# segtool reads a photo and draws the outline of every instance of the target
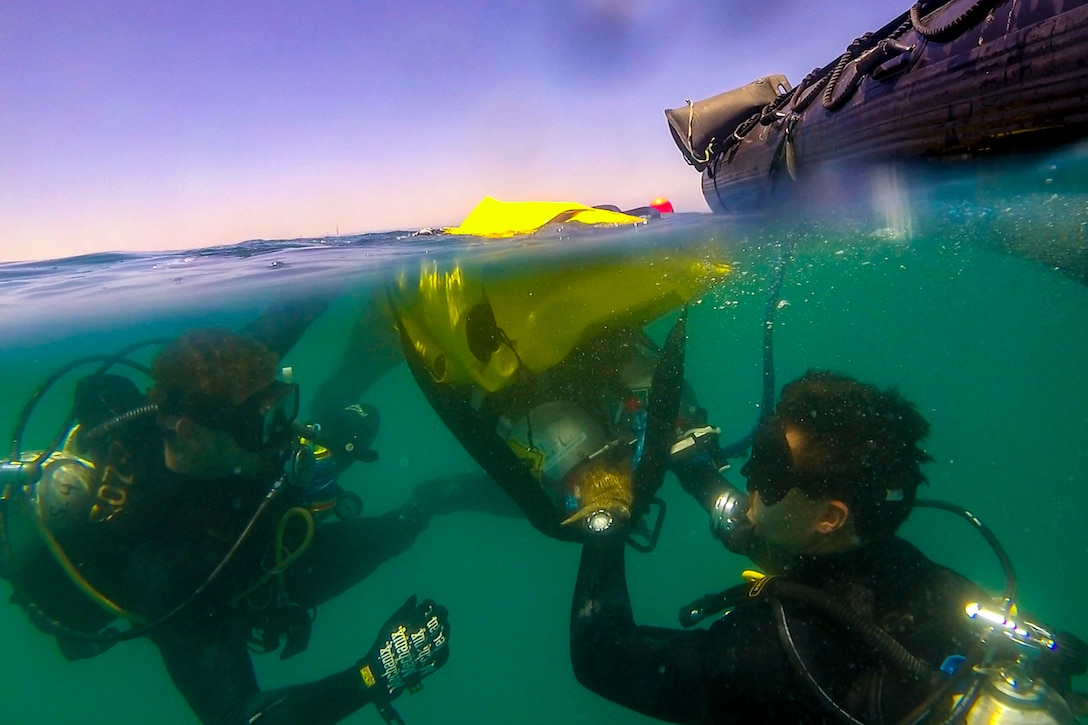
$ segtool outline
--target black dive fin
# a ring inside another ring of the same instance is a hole
[[[639,518],[648,512],[651,502],[662,485],[668,467],[670,450],[675,439],[675,421],[680,408],[686,346],[686,330],[687,308],[684,308],[669,334],[662,349],[661,356],[655,370],[648,408],[646,439],[643,457],[634,473],[635,508],[632,512],[633,518]]]

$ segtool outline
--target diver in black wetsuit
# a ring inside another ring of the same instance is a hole
[[[926,713],[926,698],[938,687],[955,679],[944,672],[970,672],[980,636],[964,613],[965,602],[989,602],[986,594],[957,573],[934,563],[894,533],[913,508],[917,486],[925,480],[919,465],[931,459],[918,445],[930,428],[916,408],[893,390],[883,391],[836,374],[812,372],[784,387],[780,404],[761,426],[744,469],[751,501],[733,488],[724,494],[714,467],[673,462],[685,488],[706,503],[716,533],[729,548],[754,560],[769,575],[722,597],[720,604],[731,611],[705,630],[683,631],[636,625],[625,581],[624,536],[609,535],[586,538],[572,606],[570,629],[572,663],[578,681],[601,696],[650,716],[677,722],[794,723],[893,723],[912,713],[911,723]],[[1082,652],[1045,676],[1058,692],[1068,692],[1070,674],[1084,673]],[[947,707],[953,693],[945,691],[945,698],[928,702],[935,709]],[[695,606],[681,618],[702,616]]]
[[[434,480],[417,487],[405,506],[377,517],[360,518],[357,511],[342,511],[333,477],[345,462],[314,459],[315,444],[297,437],[298,386],[276,379],[278,355],[254,339],[220,330],[191,332],[165,346],[151,366],[152,387],[145,399],[125,376],[107,374],[90,375],[77,387],[76,427],[64,447],[42,463],[38,482],[23,489],[7,486],[0,518],[5,550],[0,573],[14,584],[13,601],[22,605],[36,624],[54,635],[69,659],[94,656],[118,640],[144,635],[156,643],[173,681],[201,720],[210,723],[333,723],[371,702],[389,719],[397,717],[389,702],[443,665],[448,657],[448,624],[445,608],[413,597],[387,621],[370,651],[351,667],[316,682],[262,692],[256,681],[249,652],[282,649],[281,659],[306,649],[314,607],[346,590],[415,541],[433,515],[472,505],[474,491],[490,497],[490,481],[477,475]],[[256,335],[291,346],[298,335]],[[111,624],[126,619],[134,626],[119,633]]]

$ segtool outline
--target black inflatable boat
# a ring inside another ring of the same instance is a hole
[[[740,88],[665,112],[673,137],[687,161],[702,173],[703,195],[714,212],[748,213],[780,203],[816,199],[851,188],[859,165],[930,161],[949,163],[1054,147],[1088,136],[1088,0],[922,0],[883,28],[856,39],[840,57],[793,86],[781,75],[766,76]]]

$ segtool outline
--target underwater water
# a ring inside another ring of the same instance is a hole
[[[1088,485],[1088,286],[1026,251],[1055,244],[1055,224],[1084,233],[1088,209],[1082,190],[1019,190],[954,204],[942,193],[908,199],[889,216],[887,208],[842,219],[757,221],[682,214],[640,227],[589,232],[559,228],[530,237],[491,241],[426,234],[383,234],[346,238],[247,243],[222,249],[149,255],[103,255],[44,263],[0,265],[0,431],[13,431],[27,398],[54,369],[79,356],[110,353],[139,340],[166,338],[201,325],[240,327],[274,302],[334,287],[342,292],[285,359],[306,398],[337,364],[355,315],[400,274],[431,265],[486,271],[496,279],[612,261],[624,264],[632,250],[729,260],[733,272],[689,308],[686,375],[727,442],[743,435],[759,415],[763,314],[773,270],[784,249],[791,251],[773,324],[778,386],[811,368],[838,370],[869,382],[897,386],[933,424],[924,497],[952,501],[975,512],[998,536],[1017,568],[1021,606],[1053,628],[1088,633]],[[412,593],[433,598],[450,608],[452,655],[447,667],[395,703],[407,723],[530,723],[651,722],[583,690],[570,673],[566,625],[580,547],[548,538],[520,519],[456,511],[436,518],[411,549],[318,611],[309,650],[283,662],[274,654],[255,656],[259,682],[266,688],[308,681],[343,670],[367,651],[380,624]],[[122,643],[95,659],[69,663],[15,605],[0,606],[5,695],[0,714],[5,723],[190,723],[195,721],[147,640]],[[479,470],[431,409],[403,364],[380,379],[362,398],[382,411],[377,462],[353,466],[340,481],[374,513],[397,507],[416,483],[441,475]],[[660,495],[670,504],[659,544],[652,554],[628,553],[628,577],[638,622],[674,628],[680,606],[737,582],[746,561],[725,551],[708,533],[706,515],[669,476]],[[1003,574],[990,548],[966,523],[942,511],[918,510],[900,532],[933,558],[998,591]],[[21,440],[24,451],[46,446],[67,414],[77,373],[64,377],[41,398]],[[380,723],[374,708],[363,708],[348,722]],[[1018,247],[987,242],[1014,227]],[[660,342],[674,314],[649,328]],[[148,361],[153,346],[132,356]]]

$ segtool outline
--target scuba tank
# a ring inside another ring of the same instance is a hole
[[[962,721],[966,725],[1076,725],[1079,721],[1063,698],[1041,680],[1020,677],[1013,669],[1000,668],[987,674],[975,699]]]
[[[650,404],[655,373],[661,357],[661,353],[645,340],[627,340],[624,348],[630,353],[619,361],[615,373],[602,386],[597,404],[607,423],[607,431],[579,405],[565,401],[544,404],[530,412],[548,421],[546,440],[553,436],[565,438],[569,445],[543,446],[544,474],[542,484],[547,488],[556,486],[556,480],[548,481],[548,463],[553,463],[552,471],[565,479],[564,488],[567,519],[561,523],[568,524],[582,516],[590,531],[603,531],[614,519],[625,520],[631,518],[631,506],[634,496],[634,473],[642,462],[646,451]],[[690,385],[682,380],[679,410],[676,421],[679,430],[696,421],[705,421],[705,410],[700,408]],[[517,426],[507,442],[517,452],[524,449],[525,426]]]
[[[94,518],[102,509],[102,491],[106,489],[100,472],[93,463],[69,450],[61,450],[51,454],[39,464],[33,481],[21,486],[8,485],[4,493],[0,515],[6,566],[10,580],[26,583],[26,587],[18,587],[15,599],[25,607],[35,621],[64,620],[82,629],[98,630],[118,617],[140,622],[140,616],[126,610],[100,591],[87,580],[82,562],[72,562],[67,552],[83,550],[93,546],[100,520]],[[37,457],[33,454],[21,456],[21,462],[28,463]],[[48,610],[41,608],[42,593],[49,604]]]
[[[580,406],[570,401],[548,401],[535,406],[523,418],[513,421],[506,417],[500,418],[497,433],[523,462],[559,512],[562,526],[580,522],[592,533],[609,529],[613,523],[630,519],[633,496],[632,481],[631,439],[609,438],[602,426]]]
[[[963,721],[967,725],[1076,725],[1079,721],[1062,698],[1042,681],[1029,679],[1026,684],[1019,681],[1009,672],[1001,670],[992,673],[985,681],[983,687]]]
[[[20,504],[27,515],[32,518],[36,526],[47,532],[58,541],[66,544],[75,543],[86,536],[87,523],[91,521],[98,507],[98,494],[101,477],[94,463],[67,450],[61,450],[50,455],[41,466],[40,475],[37,481],[20,489]],[[22,456],[23,461],[33,460],[35,453]]]
[[[614,524],[638,519],[642,512],[633,512],[637,479],[654,437],[650,435],[650,413],[655,375],[664,355],[642,332],[626,329],[602,336],[576,350],[569,359],[545,373],[526,379],[516,390],[485,396],[481,409],[491,405],[498,413],[495,432],[531,475],[558,514],[559,526],[597,533],[608,531]],[[670,403],[669,410],[696,408],[692,395],[676,393],[685,403]],[[669,445],[676,413],[667,416]],[[600,368],[610,371],[604,378],[594,375]],[[650,530],[639,533],[650,537]]]
[[[999,608],[987,608],[978,603],[967,605],[966,613],[983,631],[983,642],[988,644],[987,661],[974,668],[975,672],[964,692],[957,696],[947,721],[952,722],[962,721],[966,725],[1075,725],[1078,721],[1063,697],[1033,673],[1042,658],[1067,648],[1080,651],[1072,654],[1082,660],[1087,656],[1082,643],[1066,635],[1055,635],[1036,623],[1004,615]]]

